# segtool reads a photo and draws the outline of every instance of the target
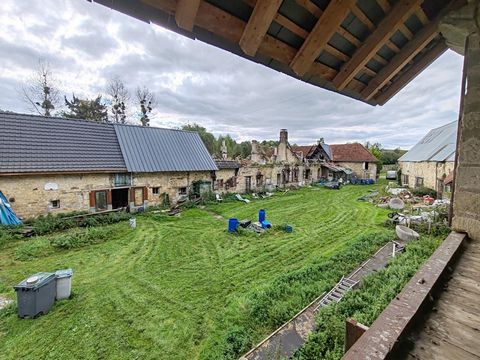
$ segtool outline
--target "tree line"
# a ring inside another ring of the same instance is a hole
[[[60,88],[49,63],[40,60],[37,68],[21,89],[22,98],[31,111],[35,112],[42,116],[58,116],[76,119],[82,119],[99,122],[106,122],[123,124],[128,123],[127,116],[129,112],[135,111],[140,125],[149,126],[151,114],[157,103],[155,94],[145,86],[137,88],[132,95],[119,77],[115,76],[109,79],[103,93],[92,99],[79,97],[73,94],[71,98],[61,95]]]

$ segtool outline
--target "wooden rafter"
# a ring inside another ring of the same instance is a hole
[[[388,65],[381,69],[375,77],[371,80],[366,88],[362,92],[362,96],[368,100],[391,79],[406,65],[423,49],[434,39],[438,32],[438,21],[434,21],[429,24],[418,32],[413,39],[404,46],[401,51],[392,58]]]
[[[336,88],[340,90],[344,89],[361,69],[397,30],[399,25],[403,23],[423,0],[404,0],[396,3],[396,4],[373,32],[354,54],[350,61],[344,64],[339,72],[333,81]]]
[[[258,49],[273,20],[275,17],[280,6],[281,6],[282,0],[258,0],[241,37],[239,44],[246,55],[255,56]]]
[[[410,68],[404,72],[397,78],[396,78],[388,88],[378,94],[374,99],[381,105],[383,105],[392,97],[411,81],[435,60],[448,49],[447,45],[443,41],[440,42],[431,49],[417,62]]]
[[[201,0],[178,0],[175,12],[175,20],[178,26],[183,29],[190,31],[192,31],[197,13]]]
[[[353,0],[332,0],[329,4],[306,39],[290,64],[290,66],[297,75],[302,76],[305,74],[324,48],[327,43],[336,31],[350,10],[355,1]]]

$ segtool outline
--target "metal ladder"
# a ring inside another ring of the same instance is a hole
[[[314,310],[315,312],[322,307],[326,306],[334,302],[339,302],[347,292],[353,288],[359,281],[354,281],[347,277],[342,277],[340,281],[323,297],[319,304]]]

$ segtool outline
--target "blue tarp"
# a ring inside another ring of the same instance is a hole
[[[22,224],[22,223],[16,215],[12,209],[11,206],[6,198],[2,192],[0,190],[0,224],[3,225],[17,225]]]

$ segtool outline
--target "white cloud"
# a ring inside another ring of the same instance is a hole
[[[34,69],[40,57],[50,61],[59,79],[64,93],[92,97],[102,93],[108,78],[117,75],[123,79],[132,92],[138,86],[146,85],[156,93],[159,102],[152,121],[154,125],[172,127],[196,121],[217,135],[229,133],[239,140],[278,138],[279,128],[289,128],[290,141],[301,144],[311,143],[323,136],[327,142],[365,141],[378,142],[390,147],[410,147],[430,129],[457,119],[462,58],[449,51],[383,107],[374,107],[310,85],[212,46],[181,36],[157,26],[147,24],[97,4],[84,1],[53,0],[49,2],[4,0],[0,4],[0,80],[0,108],[26,113],[27,109],[15,91]]]

